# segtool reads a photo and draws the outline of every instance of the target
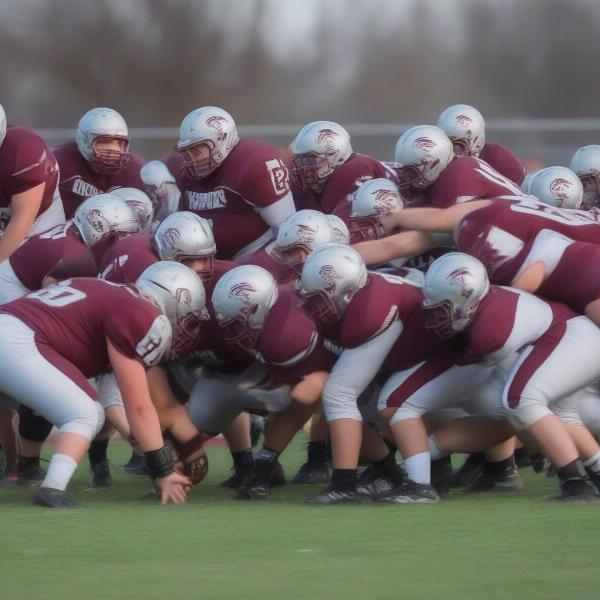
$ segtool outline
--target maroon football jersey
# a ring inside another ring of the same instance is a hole
[[[133,288],[114,284],[94,278],[74,278],[38,291],[2,306],[0,312],[15,316],[35,331],[35,337],[37,345],[48,346],[77,367],[86,378],[94,377],[108,371],[110,367],[106,340],[107,336],[116,348],[127,357],[137,359],[147,368],[156,365],[170,345],[171,337],[171,328],[167,319],[157,307],[140,297]]]
[[[328,348],[315,323],[302,307],[299,297],[288,287],[280,287],[278,299],[269,312],[254,354],[256,359],[268,366],[269,374],[278,381],[292,385],[296,384],[309,374],[319,371],[330,371],[338,356]]]
[[[516,290],[491,285],[490,290],[479,306],[472,322],[464,332],[468,345],[467,362],[478,362],[501,350],[506,355],[519,350],[526,344],[533,343],[553,327],[577,315],[564,304],[549,302]],[[553,317],[549,321],[541,308],[542,303],[548,306]]]
[[[275,148],[256,140],[241,140],[233,149],[221,166],[207,177],[200,180],[190,178],[181,168],[182,160],[177,153],[166,159],[165,162],[176,179],[181,192],[180,209],[191,211],[208,220],[211,224],[216,244],[218,258],[231,260],[241,250],[268,232],[270,227],[255,210],[267,207],[284,198],[290,192],[288,171]]]
[[[472,200],[497,198],[505,196],[509,198],[527,198],[516,184],[502,175],[481,159],[468,156],[462,156],[454,159],[442,172],[436,181],[427,188],[427,205],[437,208],[446,208],[456,203],[464,202]]]
[[[352,154],[342,166],[336,168],[326,181],[320,193],[303,190],[297,190],[295,185],[293,190],[296,206],[298,210],[307,208],[321,211],[325,213],[333,213],[338,204],[343,201],[359,187],[363,182],[376,178],[391,178],[392,172],[380,161],[367,155],[359,154]]]
[[[249,264],[259,266],[268,271],[273,277],[278,284],[283,284],[291,282],[296,279],[297,275],[283,263],[272,256],[272,255],[267,248],[260,250],[241,263],[242,264]],[[276,242],[272,242],[269,246],[276,244]]]
[[[60,168],[60,182],[59,187],[64,207],[66,219],[70,219],[76,210],[88,197],[98,194],[108,192],[111,188],[126,187],[132,187],[145,191],[146,187],[141,180],[140,171],[146,161],[141,156],[129,152],[129,158],[125,166],[115,174],[104,174],[96,172],[85,159],[79,151],[75,141],[70,141],[53,149]]]
[[[116,283],[133,284],[146,268],[159,260],[152,246],[152,235],[146,234],[133,234],[117,241],[104,253],[99,262],[98,274],[100,278]]]
[[[455,236],[458,250],[471,254],[480,260],[485,266],[492,281],[501,284],[509,284],[522,266],[529,253],[537,235],[543,230],[554,231],[576,241],[600,244],[600,225],[589,212],[555,208],[546,204],[530,201],[517,201],[495,200],[489,206],[473,211],[464,217],[458,227]]]
[[[39,290],[45,277],[50,276],[58,280],[74,277],[95,277],[97,273],[96,263],[90,250],[81,239],[74,225],[70,222],[55,227],[46,232],[30,238],[14,251],[8,260],[15,274],[24,286],[31,290]]]
[[[58,164],[52,152],[40,136],[32,130],[24,127],[14,126],[9,126],[4,141],[0,147],[0,218],[4,226],[11,218],[10,204],[13,195],[22,193],[41,184],[45,183],[41,204],[37,214],[38,216],[47,210],[51,204],[55,193],[59,175]]]
[[[500,144],[492,143],[486,143],[479,155],[479,158],[488,164],[499,173],[513,182],[520,186],[525,177],[525,169],[521,161],[506,147]]]

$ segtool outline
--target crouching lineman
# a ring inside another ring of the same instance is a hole
[[[436,260],[427,272],[423,289],[423,305],[430,314],[429,327],[450,333],[463,331],[467,344],[465,356],[444,365],[444,358],[432,357],[414,369],[395,374],[385,386],[380,398],[380,407],[406,460],[422,456],[429,461],[427,437],[420,419],[426,413],[457,402],[468,410],[467,396],[479,395],[481,413],[502,419],[503,406],[517,431],[527,432],[552,460],[561,480],[562,500],[596,500],[598,495],[586,475],[585,466],[597,482],[600,471],[600,448],[590,433],[582,424],[577,414],[578,396],[574,394],[599,376],[600,368],[595,358],[600,347],[600,330],[586,317],[577,315],[563,305],[548,302],[516,289],[490,286],[484,267],[476,258],[460,253],[450,253]],[[489,467],[484,477],[509,483],[510,478],[500,477],[511,465],[505,462]],[[503,377],[490,379],[489,367],[498,364]],[[482,424],[478,421],[472,441],[482,437]],[[439,451],[438,434],[434,434],[433,449]],[[396,501],[392,493],[386,501]]]
[[[154,265],[144,272],[133,287],[118,286],[93,278],[74,278],[46,288],[3,306],[0,313],[2,323],[0,389],[43,416],[56,426],[59,432],[46,477],[34,497],[34,502],[42,506],[71,508],[79,505],[65,495],[65,490],[78,464],[104,420],[103,411],[87,379],[102,374],[112,367],[119,385],[132,432],[146,456],[150,473],[159,482],[163,502],[186,502],[190,479],[174,471],[173,457],[164,444],[157,414],[150,399],[145,370],[158,362],[170,346],[173,330],[185,329],[186,322],[204,309],[205,298],[202,283],[189,268],[169,262]]]
[[[214,424],[219,411],[230,419],[253,404],[255,409],[261,406],[265,412],[274,411],[266,427],[264,445],[256,457],[254,476],[239,487],[239,497],[246,499],[259,499],[268,497],[278,465],[278,456],[287,446],[314,411],[320,398],[327,373],[335,361],[336,355],[317,330],[315,323],[302,307],[299,299],[293,290],[285,286],[278,287],[274,278],[262,268],[254,265],[244,265],[231,270],[220,279],[213,292],[212,300],[216,319],[227,342],[241,349],[266,366],[268,375],[275,383],[272,392],[258,387],[245,393],[254,396],[254,402],[241,393],[226,406],[220,405],[221,398],[207,396],[203,391],[204,383],[200,380],[191,395],[189,412],[200,430],[209,417]]]

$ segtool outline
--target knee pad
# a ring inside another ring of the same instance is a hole
[[[351,419],[357,421],[362,422],[362,415],[357,405],[357,401],[354,390],[346,387],[342,384],[336,384],[334,389],[326,390],[322,398],[322,403],[324,415],[327,422],[340,419]]]
[[[508,413],[509,419],[511,423],[517,431],[526,430],[542,418],[553,413],[547,406],[534,399],[526,398],[522,397],[519,405],[515,408],[509,408]]]
[[[63,423],[59,428],[59,433],[76,433],[90,440],[96,437],[102,428],[105,420],[104,410],[99,402],[91,401],[91,404],[87,404],[85,409],[82,408],[79,415]]]
[[[21,405],[18,410],[19,414],[19,435],[24,439],[35,442],[44,442],[52,430],[53,425],[43,417],[28,407]]]
[[[389,422],[389,425],[392,426],[399,421],[417,418],[421,418],[427,411],[422,407],[416,406],[407,401],[402,404],[396,411],[393,415]]]

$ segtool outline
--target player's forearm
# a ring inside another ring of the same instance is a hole
[[[32,223],[33,221],[24,216],[13,216],[0,239],[0,263],[10,257],[15,250],[19,247],[31,229]]]
[[[368,266],[380,264],[399,258],[416,256],[425,252],[434,247],[435,244],[430,235],[424,232],[414,231],[405,231],[382,239],[358,243],[352,246],[362,257],[365,262]]]

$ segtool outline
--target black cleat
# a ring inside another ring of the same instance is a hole
[[[36,485],[42,482],[46,476],[46,472],[39,465],[39,457],[37,460],[33,459],[27,459],[24,461],[20,459],[17,462],[16,474],[18,478],[18,484],[24,486]]]
[[[129,461],[120,467],[125,473],[133,475],[147,475],[148,473],[145,457],[132,453]]]
[[[356,490],[336,490],[331,486],[324,491],[318,494],[309,497],[306,501],[307,504],[312,505],[352,504],[356,504],[360,503],[360,498]]]
[[[261,500],[268,499],[272,486],[284,485],[286,481],[283,469],[278,460],[273,461],[255,460],[254,465],[254,474],[246,485],[238,487],[237,499],[256,500]]]
[[[392,489],[395,485],[400,483],[404,477],[404,473],[401,467],[397,465],[397,477],[391,477],[378,471],[374,465],[370,465],[363,470],[358,479],[357,484],[357,495],[365,498],[380,495]]]
[[[63,491],[47,487],[39,487],[33,498],[33,503],[39,506],[51,508],[60,508],[64,509],[79,508],[83,505],[75,501],[68,498]]]
[[[234,468],[232,475],[227,479],[221,482],[221,486],[231,489],[236,489],[247,486],[251,480],[254,474],[254,463]]]
[[[328,483],[330,480],[330,473],[328,465],[326,462],[318,463],[307,461],[300,468],[290,481],[293,484],[317,484]]]
[[[454,478],[454,475],[452,467],[451,456],[450,455],[431,461],[431,483],[440,496],[449,492],[452,486]]]
[[[497,473],[493,472],[485,465],[480,475],[467,487],[466,491],[470,493],[475,493],[491,491],[497,492],[500,491],[521,491],[524,487],[519,471],[514,463],[508,463],[504,469]]]
[[[104,488],[112,486],[112,478],[109,465],[108,460],[104,460],[98,463],[91,464],[91,469],[92,473],[89,482],[89,486],[95,488]]]
[[[435,503],[439,501],[439,495],[433,486],[426,484],[419,484],[407,478],[403,483],[382,494],[371,498],[375,502],[394,504],[417,503]]]
[[[453,476],[452,487],[461,487],[470,485],[480,474],[486,461],[483,453],[475,453],[469,455],[461,467]]]
[[[600,496],[595,487],[589,479],[583,478],[576,478],[572,479],[569,479],[561,483],[561,495],[553,498],[556,500],[570,502],[581,502],[596,501],[600,500]]]

